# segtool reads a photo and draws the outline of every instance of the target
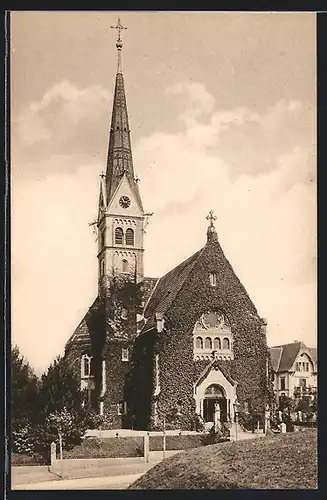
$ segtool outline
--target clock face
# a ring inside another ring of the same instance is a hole
[[[119,204],[124,208],[128,208],[129,207],[131,202],[128,196],[122,196],[119,200]]]

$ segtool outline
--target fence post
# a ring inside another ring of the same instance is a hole
[[[148,463],[149,461],[149,434],[147,431],[144,435],[144,457],[146,462]]]
[[[52,468],[55,464],[56,458],[56,443],[54,442],[51,443],[51,447],[50,462]]]

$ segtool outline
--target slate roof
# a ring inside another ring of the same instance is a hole
[[[274,371],[282,372],[289,371],[292,367],[298,355],[301,350],[308,352],[311,356],[315,365],[316,365],[317,355],[317,349],[313,348],[307,348],[303,342],[296,342],[298,341],[286,344],[272,347],[270,349],[272,364]]]
[[[143,332],[150,330],[155,326],[155,321],[154,314],[159,313],[164,314],[170,307],[192,270],[202,250],[201,249],[174,268],[158,280],[156,285],[153,290],[144,312],[144,316],[147,320]]]
[[[85,344],[90,342],[90,331],[86,320],[90,310],[94,307],[98,299],[98,297],[97,297],[92,304],[75,330],[69,339],[66,344],[65,349],[67,349],[73,344]]]

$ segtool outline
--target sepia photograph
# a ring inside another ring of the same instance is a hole
[[[10,174],[10,379],[9,398],[11,435],[9,448],[10,490],[199,490],[203,489],[314,490],[318,488],[317,439],[318,417],[317,288],[317,120],[316,12],[97,11],[58,11],[11,11],[8,15]]]

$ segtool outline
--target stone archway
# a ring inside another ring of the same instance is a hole
[[[214,406],[216,402],[220,407],[215,409],[219,411],[219,421],[234,421],[234,408],[233,406],[236,400],[236,390],[237,382],[228,377],[228,379],[214,362],[205,369],[197,381],[194,385],[194,397],[196,405],[196,411],[208,424],[214,421]]]
[[[218,384],[210,384],[207,388],[204,393],[203,406],[203,418],[206,423],[214,423],[217,419],[221,422],[227,422],[229,414],[227,404],[226,392],[222,386]]]

